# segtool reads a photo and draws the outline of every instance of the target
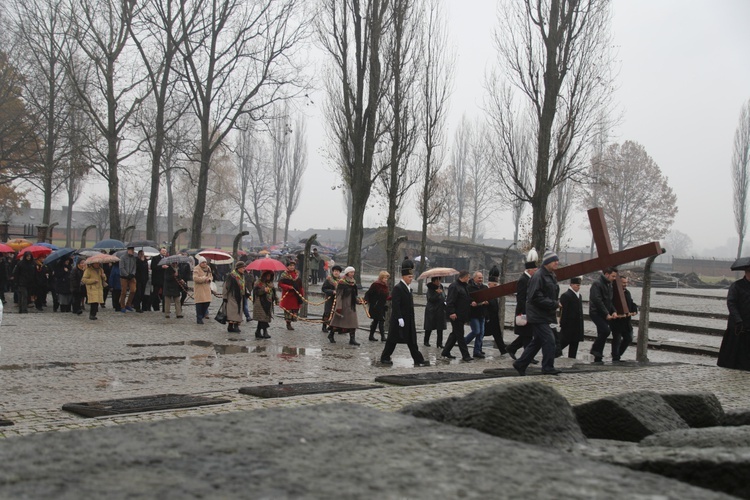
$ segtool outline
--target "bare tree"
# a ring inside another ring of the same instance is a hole
[[[13,29],[17,44],[13,54],[18,66],[26,77],[22,80],[26,104],[36,118],[36,124],[40,138],[38,165],[25,180],[41,191],[43,199],[42,223],[49,224],[53,197],[66,181],[64,165],[70,150],[65,142],[65,132],[71,108],[66,101],[68,86],[65,67],[65,61],[71,50],[71,28],[66,19],[66,0],[13,0],[12,10],[14,14]]]
[[[468,210],[471,217],[471,242],[475,243],[481,231],[482,225],[490,216],[497,205],[497,187],[494,182],[487,181],[491,176],[489,145],[489,137],[485,130],[477,124],[471,136],[469,159],[466,168],[466,175],[467,181],[466,186],[468,197]]]
[[[668,250],[670,254],[676,257],[688,257],[691,253],[693,243],[692,239],[686,234],[680,231],[674,229],[668,232],[665,238],[664,237],[663,247]]]
[[[569,179],[557,185],[553,191],[549,205],[548,205],[550,212],[549,218],[551,222],[547,241],[553,240],[553,248],[559,251],[564,249],[567,245],[566,237],[571,221],[571,215],[573,211],[575,197],[571,188],[572,181]]]
[[[750,99],[741,108],[738,126],[735,132],[733,157],[732,158],[733,202],[735,225],[739,238],[737,253],[737,258],[741,257],[747,226],[748,194],[750,187]]]
[[[289,124],[288,106],[284,106],[277,115],[272,118],[269,131],[270,139],[271,160],[270,164],[271,188],[273,192],[271,220],[272,224],[272,243],[278,243],[278,232],[280,219],[287,203],[287,196],[290,192],[288,185],[287,173],[289,169],[291,128]]]
[[[534,132],[534,167],[531,188],[518,185],[522,198],[532,205],[532,243],[537,248],[545,248],[548,222],[548,201],[553,188],[565,180],[582,176],[586,168],[581,158],[585,153],[602,110],[607,107],[612,88],[610,75],[609,0],[524,0],[517,2],[509,2],[499,16],[500,26],[496,31],[495,39],[504,76],[508,79],[498,85],[512,97],[498,101],[501,105],[491,108],[493,115],[504,117],[498,123],[513,124],[512,116],[528,117]],[[506,176],[516,183],[513,171],[509,170]]]
[[[143,4],[142,8],[137,11],[134,21],[129,27],[132,38],[138,50],[139,55],[147,76],[147,86],[150,97],[149,106],[144,106],[144,113],[139,114],[137,121],[144,137],[144,141],[151,158],[149,199],[146,218],[146,238],[155,240],[157,236],[157,220],[160,179],[167,135],[182,117],[186,104],[186,100],[174,99],[175,83],[173,68],[179,45],[182,40],[179,5],[178,0],[153,0]]]
[[[67,200],[66,247],[70,247],[73,243],[72,236],[72,219],[73,207],[81,196],[84,184],[90,170],[88,159],[91,154],[90,137],[95,136],[95,131],[91,130],[92,124],[78,106],[69,102],[70,110],[68,125],[65,132],[66,141],[69,146],[69,151],[67,162],[63,165],[65,182],[64,189]]]
[[[467,209],[467,194],[468,173],[473,135],[473,128],[464,114],[454,137],[454,146],[452,151],[451,184],[452,194],[449,202],[455,204],[455,228],[457,235],[457,239],[461,240],[465,222],[465,217]],[[449,235],[450,233],[451,224],[449,224]]]
[[[389,0],[371,0],[367,2],[356,0],[325,0],[319,17],[318,32],[321,43],[330,56],[331,66],[326,84],[328,99],[326,106],[326,117],[330,126],[329,132],[336,161],[351,197],[351,221],[349,229],[347,260],[356,269],[359,277],[361,266],[361,247],[363,236],[364,215],[374,182],[381,173],[374,166],[374,159],[384,131],[382,111],[387,79],[387,68],[383,67],[382,37],[384,33],[384,26],[390,14]]]
[[[412,168],[413,162],[412,157],[417,141],[420,127],[416,83],[420,61],[418,20],[423,16],[415,3],[408,0],[392,0],[393,13],[390,22],[390,27],[384,40],[384,51],[392,78],[386,95],[387,113],[391,121],[386,133],[385,138],[390,147],[386,155],[388,168],[383,168],[382,184],[388,203],[388,213],[386,221],[386,255],[387,269],[392,269],[397,258],[393,252],[396,236],[395,232],[400,211],[408,190],[417,182]],[[389,280],[391,287],[394,283],[395,276],[392,274]]]
[[[622,250],[631,245],[663,237],[668,231],[673,222],[677,212],[676,197],[659,167],[639,143],[627,141],[621,145],[613,144],[606,149],[601,161],[592,163],[592,169],[600,169],[592,174],[603,180],[600,184],[600,201],[608,226],[614,233],[618,249]],[[587,203],[590,208],[592,192],[589,187]]]
[[[290,145],[291,151],[291,156],[287,164],[287,170],[286,174],[288,191],[286,195],[285,219],[284,232],[284,241],[288,241],[288,235],[290,220],[292,215],[297,209],[299,204],[302,186],[302,177],[307,167],[307,152],[306,123],[302,116],[297,117],[292,133],[292,137]]]
[[[125,130],[143,99],[139,92],[143,77],[139,75],[137,63],[126,53],[130,43],[130,30],[135,2],[123,0],[71,0],[70,17],[75,41],[83,60],[83,67],[79,66],[78,58],[74,55],[67,60],[68,75],[71,79],[82,107],[93,123],[101,140],[97,145],[92,166],[108,183],[108,210],[110,219],[109,228],[111,238],[119,238],[123,235],[120,217],[120,175],[119,170],[121,163],[138,151],[136,146],[124,152]]]
[[[264,156],[263,143],[257,136],[248,119],[239,131],[236,165],[237,171],[237,185],[235,202],[238,206],[240,213],[240,231],[243,230],[245,217],[255,229],[259,242],[264,243],[264,227],[268,213],[268,205],[273,195],[270,186],[270,181],[267,175],[266,166],[261,160]]]
[[[422,153],[418,175],[422,182],[417,204],[421,220],[421,232],[420,255],[426,256],[427,226],[435,223],[441,216],[443,204],[436,196],[439,186],[439,174],[443,165],[446,116],[453,78],[454,53],[448,53],[447,22],[443,12],[441,0],[427,0],[420,33],[420,51],[422,55],[422,69],[420,89],[422,133]],[[419,264],[419,274],[425,270],[426,261],[423,257]],[[423,284],[421,279],[417,290],[421,293]]]
[[[191,247],[201,247],[203,220],[206,209],[206,194],[212,155],[226,140],[241,118],[248,116],[255,120],[262,119],[269,106],[299,90],[299,71],[292,63],[295,51],[305,37],[308,24],[301,0],[262,0],[251,2],[240,0],[211,1],[205,0],[187,0],[180,2],[180,28],[186,35],[178,47],[183,64],[179,72],[200,125],[199,167],[197,181],[197,194],[192,218]]]

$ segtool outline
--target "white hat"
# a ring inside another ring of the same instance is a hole
[[[343,274],[346,275],[352,272],[355,272],[355,268],[351,266],[349,266],[344,269]]]
[[[204,262],[207,262],[205,257],[199,255],[198,257],[197,255],[197,260],[198,264],[200,264]]]

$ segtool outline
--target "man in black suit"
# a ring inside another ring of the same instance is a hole
[[[391,356],[395,349],[397,343],[406,343],[416,366],[429,366],[429,361],[425,360],[418,348],[414,307],[412,292],[409,286],[413,279],[414,263],[406,259],[402,264],[402,280],[395,285],[391,293],[391,315],[388,336],[380,360],[381,364],[392,365]]]
[[[467,289],[467,285],[470,275],[468,271],[462,270],[459,274],[457,280],[452,283],[449,288],[446,301],[446,313],[452,324],[452,330],[441,353],[443,357],[451,359],[456,357],[450,354],[452,349],[457,343],[462,356],[462,361],[469,362],[473,359],[470,355],[464,339],[464,325],[469,322],[471,305],[471,299]]]
[[[560,320],[560,327],[561,349],[569,346],[568,355],[569,358],[576,358],[579,342],[584,340],[583,302],[580,293],[581,281],[580,277],[570,279],[570,288],[560,298],[560,303],[562,308]]]
[[[530,279],[534,275],[538,268],[537,261],[538,255],[533,247],[526,257],[525,270],[519,279],[517,284],[516,297],[516,303],[514,323],[514,332],[518,337],[507,346],[507,351],[512,359],[516,359],[515,353],[519,348],[528,346],[532,339],[532,330],[529,324],[518,325],[521,316],[525,322],[527,295],[527,290]]]

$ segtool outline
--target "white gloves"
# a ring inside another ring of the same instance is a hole
[[[404,319],[400,318],[398,319],[398,323],[400,327],[404,327],[405,324]]]

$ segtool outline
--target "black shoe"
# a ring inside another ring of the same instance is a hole
[[[473,356],[474,358],[483,359],[486,357],[485,354],[480,352],[481,353],[475,353]]]
[[[442,348],[440,349],[444,348],[444,345],[439,343],[435,346],[438,348]]]
[[[389,359],[387,360],[380,359],[380,364],[384,365],[388,365],[389,366],[393,365],[393,361]]]
[[[369,341],[376,342],[379,340],[375,338],[375,337],[371,335],[368,339]]]
[[[563,372],[562,371],[557,369],[553,369],[549,370],[542,370],[542,374],[545,375],[558,375]]]
[[[326,332],[328,332],[328,329],[326,325],[324,325],[326,324],[322,325],[322,327],[321,331]]]
[[[470,362],[474,359],[470,356],[466,356],[462,358],[462,361],[466,362]]]
[[[539,361],[535,359],[532,359],[530,362],[530,364],[539,364]]]
[[[507,352],[510,357],[514,360],[517,360],[516,353],[515,355],[516,351],[514,350],[508,350]]]
[[[201,319],[203,318],[198,318],[197,320],[197,324],[204,324],[203,320]]]
[[[423,360],[422,362],[414,363],[414,366],[417,367],[425,367],[430,366],[430,362],[427,360]]]
[[[327,337],[331,344],[332,343],[336,343],[334,336],[334,334],[332,330]]]
[[[381,334],[381,336],[380,341],[382,342],[386,342],[386,338],[385,334]]]
[[[450,359],[456,359],[456,356],[451,355],[449,352],[442,352],[441,355],[442,357]]]
[[[426,342],[423,344],[425,347],[431,347],[430,343]]]
[[[265,339],[269,339],[272,337],[266,332],[263,333],[263,338]]]
[[[349,344],[350,345],[359,346],[362,344],[358,343],[355,339],[350,339]]]
[[[521,376],[526,376],[526,372],[525,367],[523,370],[517,362],[514,362],[512,366],[520,375]]]
[[[255,333],[255,338],[258,339],[263,339],[263,336],[258,332]]]
[[[89,316],[89,319],[92,320],[97,320],[98,318],[94,316]]]

